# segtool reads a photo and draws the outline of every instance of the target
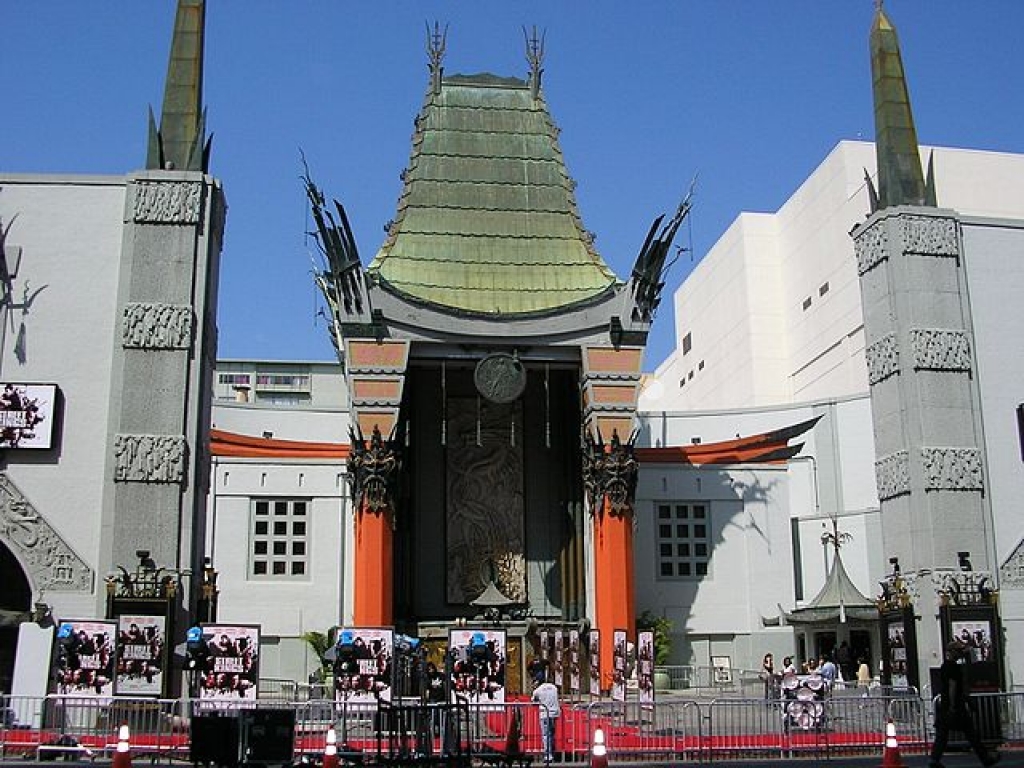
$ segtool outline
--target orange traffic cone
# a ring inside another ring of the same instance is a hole
[[[112,762],[112,768],[131,768],[131,759],[129,742],[130,738],[130,732],[127,724],[123,724],[119,727],[118,734],[118,740],[115,753]]]
[[[896,736],[896,730],[892,719],[887,720],[881,768],[907,768],[905,764],[902,760]]]
[[[339,762],[337,752],[337,735],[333,726],[328,728],[326,735],[326,743],[323,761],[323,768],[338,768]]]
[[[592,747],[591,768],[608,768],[608,760],[604,734],[602,729],[598,728],[594,732]]]

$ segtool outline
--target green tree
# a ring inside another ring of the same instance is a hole
[[[328,633],[314,631],[310,631],[303,634],[302,638],[310,647],[318,659],[320,666],[318,673],[319,680],[323,681],[330,670],[330,664],[324,659],[324,655],[331,646],[330,638]]]
[[[662,666],[668,663],[671,656],[672,644],[671,633],[673,626],[672,621],[666,617],[656,615],[649,610],[645,610],[636,620],[636,631],[652,631],[654,636],[654,661],[656,666]]]

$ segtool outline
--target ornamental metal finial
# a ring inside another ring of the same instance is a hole
[[[526,57],[530,67],[530,84],[532,97],[536,99],[539,95],[543,70],[544,49],[546,33],[542,33],[538,38],[537,26],[533,26],[532,31],[528,32],[524,25],[523,30],[526,46]]]
[[[439,22],[435,21],[432,32],[428,22],[427,27],[427,50],[429,58],[429,68],[431,75],[431,89],[434,94],[439,94],[441,89],[441,81],[443,73],[443,60],[446,48],[446,42],[448,27],[447,23],[442,32]]]

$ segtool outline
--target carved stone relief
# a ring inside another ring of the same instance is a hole
[[[186,469],[187,445],[184,436],[168,435],[144,435],[118,434],[115,438],[115,473],[114,478],[116,482],[177,483],[184,481]]]
[[[91,592],[93,583],[93,571],[81,560],[20,491],[5,473],[0,473],[0,537],[28,569],[33,588],[40,591]]]
[[[970,343],[966,331],[935,329],[912,329],[909,334],[915,369],[954,371],[970,371],[972,367]]]
[[[926,490],[982,491],[984,486],[983,481],[981,453],[979,449],[973,448],[932,447],[921,449],[921,457],[926,479]]]
[[[888,257],[888,236],[884,221],[877,221],[872,227],[862,232],[855,242],[855,250],[858,267],[858,274],[863,275]]]
[[[1011,588],[1019,589],[1024,588],[1024,540],[1022,540],[1011,555],[1007,559],[1000,568],[1000,584],[1002,589]]]
[[[203,185],[199,182],[169,182],[137,181],[134,186],[133,221],[137,223],[158,224],[194,224],[200,221],[203,192]]]
[[[125,348],[152,349],[186,349],[190,347],[192,338],[193,312],[191,306],[159,303],[129,303],[124,308],[122,336],[122,343]]]
[[[909,460],[907,451],[899,451],[875,461],[876,482],[880,500],[885,500],[910,492]]]
[[[950,218],[921,217],[917,216],[904,216],[900,219],[904,253],[946,257],[956,257],[959,253],[957,233],[955,220]]]
[[[888,334],[867,347],[865,351],[868,368],[869,382],[872,386],[895,374],[899,373],[900,369],[899,358],[899,348],[894,334]]]

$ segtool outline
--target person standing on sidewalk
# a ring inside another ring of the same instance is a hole
[[[948,741],[950,730],[954,729],[963,732],[974,752],[984,766],[992,766],[1000,760],[999,753],[991,753],[984,747],[974,726],[972,715],[969,706],[969,692],[967,688],[967,661],[969,648],[958,640],[952,640],[946,645],[945,659],[940,668],[940,696],[937,704],[935,724],[935,737],[931,753],[930,768],[944,768],[941,759]]]
[[[538,703],[544,765],[550,765],[554,756],[557,724],[560,713],[560,706],[557,687],[553,683],[545,681],[544,676],[539,676],[534,679],[537,684],[532,695],[532,700]]]

